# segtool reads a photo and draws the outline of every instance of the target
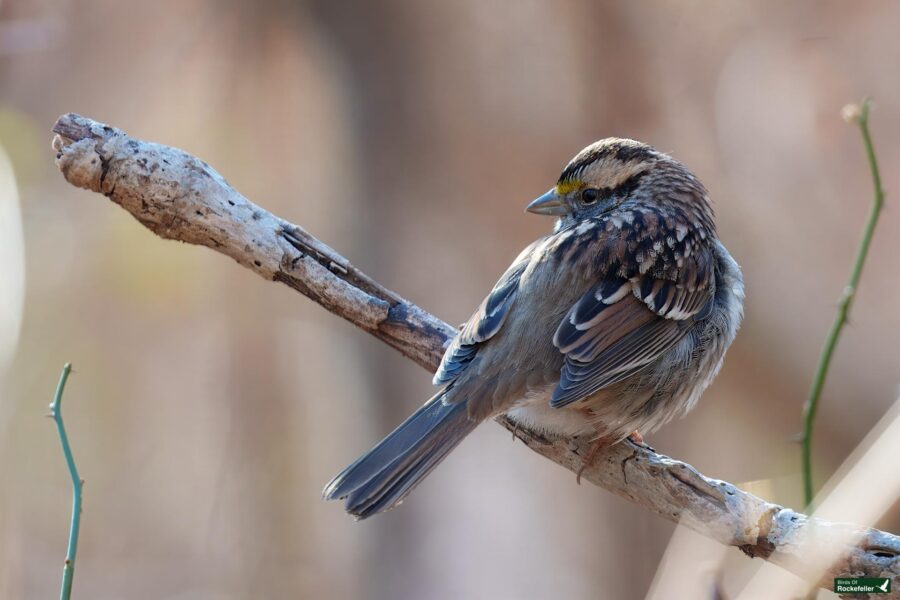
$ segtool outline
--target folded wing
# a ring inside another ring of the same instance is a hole
[[[603,274],[598,282],[572,306],[556,331],[553,343],[566,356],[560,379],[551,399],[551,406],[561,407],[586,398],[607,387],[629,378],[655,362],[690,332],[696,322],[706,317],[711,309],[715,286],[711,251],[707,246],[698,244],[688,256],[678,255],[677,248],[670,248],[667,257],[664,250],[652,256],[660,263],[656,269],[642,268],[639,263],[630,264],[624,260],[613,266],[600,269]],[[652,257],[647,252],[645,261]]]
[[[535,242],[523,251],[503,275],[479,307],[462,328],[459,334],[446,350],[441,363],[433,379],[434,385],[442,385],[451,383],[464,371],[475,357],[481,344],[488,340],[500,330],[514,302],[519,289],[520,278],[529,264],[532,248],[539,242]]]

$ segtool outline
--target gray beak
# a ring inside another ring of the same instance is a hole
[[[569,208],[564,199],[558,195],[554,188],[530,203],[525,210],[529,212],[542,215],[561,216],[568,214]]]

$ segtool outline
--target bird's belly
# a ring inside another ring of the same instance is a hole
[[[526,397],[505,413],[511,420],[528,430],[550,437],[562,437],[566,438],[587,435],[596,435],[597,431],[584,411],[571,408],[552,408],[549,403],[555,384],[543,389],[529,392]]]

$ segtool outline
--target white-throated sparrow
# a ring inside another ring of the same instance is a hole
[[[443,388],[379,444],[336,476],[324,489],[326,499],[346,498],[346,511],[362,519],[395,506],[481,421],[503,412],[526,428],[557,436],[595,435],[606,443],[618,442],[634,431],[651,431],[691,408],[718,371],[742,319],[743,283],[740,268],[717,238],[707,190],[684,165],[640,142],[609,137],[584,148],[564,169],[555,187],[526,207],[529,212],[559,217],[553,233],[535,241],[516,258],[446,351],[433,382]]]

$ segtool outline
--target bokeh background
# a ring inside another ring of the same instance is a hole
[[[324,483],[432,393],[427,372],[285,287],[266,282],[210,250],[160,240],[103,197],[66,186],[53,164],[49,128],[60,113],[75,111],[200,155],[254,202],[309,229],[378,280],[453,324],[464,321],[518,251],[552,224],[521,209],[551,185],[568,158],[589,142],[611,135],[639,138],[681,158],[705,181],[715,201],[721,236],[744,268],[748,291],[745,323],[720,376],[693,413],[650,438],[655,448],[798,509],[800,407],[869,207],[871,186],[858,133],[838,117],[842,104],[872,94],[874,135],[889,193],[900,188],[900,35],[900,4],[887,0],[860,2],[528,1],[215,1],[1,0],[0,10],[0,598],[49,598],[57,593],[68,526],[71,489],[52,423],[43,417],[63,362],[76,365],[65,402],[70,437],[87,486],[74,596],[94,599],[393,598],[644,598],[674,529],[672,524],[592,486],[575,486],[574,475],[526,450],[499,427],[487,424],[466,440],[401,509],[360,524],[318,496]],[[819,482],[854,448],[896,397],[900,359],[900,221],[889,203],[876,235],[863,283],[823,397],[815,447]],[[739,579],[754,565],[732,550],[727,555]],[[900,531],[897,505],[878,525]],[[717,567],[703,562],[683,573],[687,581]]]

